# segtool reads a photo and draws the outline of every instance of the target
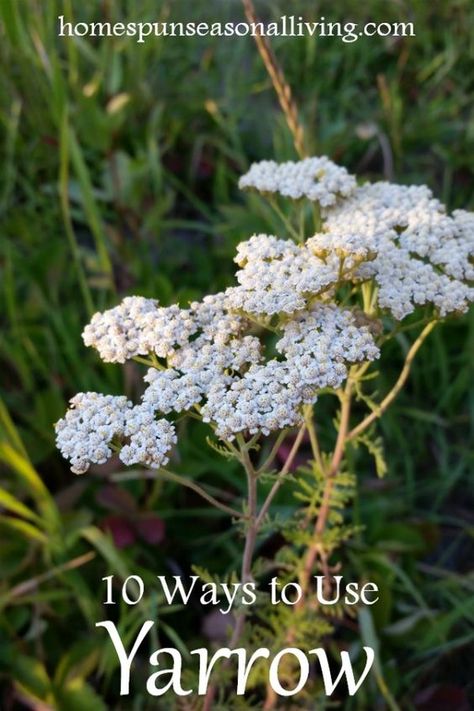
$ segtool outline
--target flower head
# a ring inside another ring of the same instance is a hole
[[[94,392],[76,394],[70,401],[71,406],[64,417],[55,424],[56,438],[56,443],[63,456],[71,461],[71,469],[74,473],[81,474],[86,472],[92,463],[99,464],[105,463],[113,453],[109,445],[116,436],[123,436],[126,417],[133,404],[123,396],[102,395]]]
[[[230,441],[234,439],[236,434],[243,432],[269,434],[271,431],[298,424],[302,418],[300,406],[310,394],[296,382],[288,363],[272,360],[262,365],[252,365],[242,377],[230,377],[211,386],[207,395],[207,401],[202,410],[203,421],[212,423],[218,436],[223,439]]]
[[[471,259],[474,252],[474,219],[471,213],[458,211],[451,217],[447,215],[441,203],[432,197],[430,190],[424,186],[403,186],[382,182],[362,186],[345,202],[325,211],[324,232],[311,238],[306,244],[318,254],[333,251],[345,256],[354,263],[365,258],[370,260],[355,271],[356,279],[374,279],[378,287],[378,303],[381,308],[388,309],[396,319],[400,320],[413,311],[416,305],[433,304],[442,316],[455,311],[465,311],[474,297],[474,290],[463,280],[472,279],[474,271]]]
[[[185,342],[197,328],[190,316],[190,312],[175,305],[160,308],[156,300],[137,296],[125,297],[118,306],[101,313],[96,313],[84,330],[83,335],[84,343],[97,349],[103,361],[124,363],[125,361],[138,355],[142,356],[152,353],[164,358],[175,347]]]
[[[312,201],[317,201],[322,206],[329,206],[334,204],[339,197],[346,197],[352,193],[356,186],[356,179],[349,174],[345,168],[338,166],[326,157],[312,157],[296,162],[289,161],[279,164],[271,160],[266,160],[253,164],[247,173],[240,178],[239,187],[243,189],[252,188],[262,193],[278,193],[285,197],[296,199],[305,197]]]
[[[120,459],[127,465],[140,464],[157,469],[165,465],[168,461],[168,454],[177,440],[174,426],[165,419],[156,420],[154,410],[147,402],[131,409],[127,415],[124,431],[125,435],[129,437],[129,443],[122,447],[119,454]]]
[[[323,388],[340,389],[352,364],[374,361],[381,354],[373,336],[382,323],[372,316],[372,306],[389,311],[395,319],[402,319],[419,305],[432,305],[441,316],[454,311],[464,311],[474,298],[474,214],[459,210],[450,216],[426,186],[403,186],[382,182],[356,187],[355,179],[325,157],[280,164],[268,160],[253,165],[240,181],[240,186],[296,199],[308,198],[321,204],[322,229],[302,244],[259,233],[237,245],[237,283],[223,292],[207,296],[184,309],[176,305],[162,307],[153,299],[126,297],[117,307],[95,314],[83,334],[84,342],[95,347],[104,361],[121,363],[136,356],[152,356],[153,367],[144,376],[145,385],[140,404],[134,406],[126,398],[81,392],[71,402],[71,408],[56,425],[57,445],[77,473],[85,472],[92,463],[104,463],[117,447],[122,462],[159,468],[165,464],[177,437],[173,424],[161,416],[193,410],[211,425],[218,437],[230,441],[239,434],[265,434],[301,423],[303,405],[314,403]],[[370,308],[364,319],[357,317],[361,282],[370,282]]]
[[[351,311],[341,309],[334,304],[316,303],[308,310],[297,315],[283,327],[283,336],[276,344],[276,349],[285,356],[288,363],[298,374],[299,381],[302,385],[320,388],[328,387],[339,388],[347,376],[347,366],[354,363],[374,360],[379,357],[380,352],[367,325],[358,325]]]
[[[240,244],[235,260],[241,267],[236,274],[239,286],[228,288],[225,293],[227,308],[238,310],[258,316],[269,316],[280,313],[289,314],[304,308],[308,297],[313,297],[337,282],[339,274],[337,264],[332,260],[326,263],[305,246],[300,245],[268,235],[255,235],[247,241]]]
[[[301,405],[316,402],[319,389],[327,387],[338,388],[347,378],[347,364],[376,359],[380,354],[367,325],[359,326],[351,312],[343,311],[333,304],[327,305],[319,303],[289,319],[283,327],[283,336],[276,344],[277,351],[285,357],[281,360],[273,359],[261,364],[253,364],[243,374],[220,379],[212,383],[207,393],[207,401],[201,409],[204,421],[213,423],[218,437],[231,440],[239,433],[243,432],[267,434],[272,431],[298,424],[302,417]]]
[[[112,455],[111,441],[117,439],[117,445],[126,438],[130,441],[121,448],[119,456],[127,464],[142,464],[157,468],[168,462],[167,453],[176,441],[174,427],[165,420],[155,420],[154,411],[147,403],[133,407],[132,403],[123,396],[104,395],[92,392],[77,394],[70,402],[71,406],[64,418],[58,421],[55,427],[57,445],[64,457],[71,461],[71,469],[74,473],[81,474],[86,472],[92,463],[103,465]]]

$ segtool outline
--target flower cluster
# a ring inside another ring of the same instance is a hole
[[[266,435],[271,431],[298,424],[301,420],[300,404],[316,399],[315,395],[301,387],[289,364],[273,359],[264,364],[253,364],[242,377],[224,378],[213,383],[209,390],[206,403],[202,409],[203,422],[213,423],[217,435],[224,440],[232,441],[236,434],[248,431],[251,435],[260,432]]]
[[[285,356],[294,371],[298,373],[298,380],[301,385],[321,388],[326,387],[339,388],[347,376],[347,363],[356,363],[362,361],[372,361],[379,357],[379,350],[367,325],[359,325],[351,311],[341,309],[334,304],[316,303],[308,310],[297,315],[283,327],[283,336],[276,344],[276,349]]]
[[[110,445],[114,439],[129,437],[129,443],[122,448],[119,456],[125,464],[143,463],[155,468],[163,466],[168,460],[167,453],[176,441],[174,427],[164,419],[156,421],[154,417],[154,411],[146,405],[133,407],[131,402],[124,396],[103,395],[95,392],[77,393],[70,401],[71,406],[64,418],[55,423],[57,445],[64,457],[70,460],[72,471],[78,474],[85,473],[91,464],[103,464],[112,456],[113,451]]]
[[[228,288],[225,293],[227,307],[258,316],[285,313],[290,314],[305,307],[308,296],[314,296],[326,290],[337,282],[340,274],[335,260],[323,261],[304,245],[300,245],[268,235],[259,234],[240,244],[235,261],[242,267],[236,274],[239,286]]]
[[[173,348],[184,343],[197,327],[191,318],[189,311],[181,309],[175,305],[168,307],[159,307],[156,300],[136,296],[125,298],[120,305],[103,313],[96,313],[84,330],[83,339],[85,344],[96,348],[104,362],[123,362],[138,355],[142,356],[152,353],[165,358]]]
[[[189,410],[200,402],[203,391],[198,382],[196,377],[191,373],[182,374],[172,368],[161,370],[150,368],[143,380],[149,384],[144,393],[142,399],[145,404],[167,415],[173,411],[184,412]]]
[[[262,193],[278,193],[284,196],[295,200],[305,197],[312,201],[318,202],[321,206],[326,207],[334,204],[338,197],[346,197],[352,193],[356,186],[356,180],[345,168],[338,166],[325,157],[312,157],[296,162],[289,161],[281,164],[268,160],[253,164],[249,170],[239,181],[239,188],[252,188]]]
[[[127,465],[142,464],[152,468],[160,468],[168,462],[168,453],[177,440],[173,425],[165,419],[155,420],[155,409],[145,403],[131,409],[125,420],[124,435],[129,437],[129,443],[122,447],[119,455],[121,460]]]
[[[64,457],[70,460],[72,471],[78,474],[86,472],[91,463],[102,464],[106,462],[112,454],[112,450],[109,445],[115,437],[123,435],[126,414],[133,404],[123,396],[118,397],[102,395],[94,392],[78,393],[70,402],[71,407],[63,418],[56,423],[56,439],[57,445]]]
[[[177,438],[172,420],[177,413],[191,412],[209,424],[217,436],[229,442],[239,435],[265,434],[300,423],[304,405],[316,402],[320,390],[341,388],[352,364],[372,361],[381,355],[374,336],[382,326],[377,317],[387,312],[400,321],[418,305],[431,305],[439,315],[465,310],[474,297],[474,214],[459,210],[450,216],[425,186],[401,186],[382,182],[356,187],[355,179],[325,157],[278,165],[271,160],[256,164],[240,179],[240,186],[299,199],[304,197],[319,203],[322,221],[316,233],[300,243],[260,233],[237,245],[237,284],[186,306],[160,306],[156,300],[128,296],[118,306],[94,316],[82,335],[86,344],[95,347],[104,361],[121,363],[136,357],[149,362],[140,403],[135,406],[125,398],[83,392],[72,399],[70,411],[56,425],[57,445],[76,473],[85,472],[91,463],[104,463],[116,448],[123,463],[159,467],[164,465]],[[360,319],[361,283],[370,289],[370,310]]]
[[[356,279],[373,279],[378,287],[378,303],[381,308],[389,310],[396,319],[400,320],[413,311],[417,305],[433,304],[442,317],[452,312],[465,312],[474,298],[474,289],[464,280],[472,280],[474,273],[472,258],[474,254],[474,214],[457,210],[452,217],[447,215],[443,206],[426,186],[404,186],[382,182],[360,186],[347,200],[324,212],[324,231],[307,241],[317,254],[337,253],[351,262],[369,259],[355,273]]]
[[[347,376],[347,365],[365,360],[373,360],[379,356],[379,351],[367,326],[358,326],[351,312],[342,310],[335,305],[318,303],[286,323],[282,329],[283,336],[276,344],[276,350],[284,356],[283,360],[272,359],[262,364],[253,364],[243,375],[216,380],[207,393],[207,402],[202,408],[203,420],[215,424],[216,434],[223,439],[232,440],[236,433],[243,432],[268,434],[272,431],[298,424],[302,418],[301,405],[316,402],[318,390],[326,387],[339,388]]]

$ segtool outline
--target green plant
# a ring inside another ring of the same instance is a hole
[[[331,588],[330,559],[355,530],[344,523],[344,513],[355,494],[354,459],[346,452],[364,447],[374,460],[379,477],[387,472],[382,443],[372,426],[391,405],[407,381],[415,355],[440,319],[453,312],[466,311],[473,296],[470,286],[473,214],[458,210],[450,218],[428,189],[379,183],[357,187],[354,178],[324,157],[280,164],[267,161],[254,165],[240,181],[242,187],[257,190],[267,197],[293,241],[260,234],[238,245],[238,285],[190,304],[190,308],[166,307],[141,297],[127,297],[118,307],[94,315],[82,334],[86,345],[95,347],[105,362],[124,363],[131,359],[149,367],[141,403],[135,406],[125,398],[83,392],[73,398],[66,416],[56,424],[57,445],[76,473],[83,474],[92,463],[103,464],[116,452],[125,464],[149,466],[160,476],[188,486],[243,526],[245,540],[239,581],[242,588],[258,578],[254,556],[262,526],[267,528],[272,502],[288,474],[306,432],[311,446],[311,465],[298,481],[303,508],[282,527],[274,520],[270,530],[281,531],[290,550],[274,561],[277,572],[282,565],[287,583],[297,585],[298,595],[292,616],[271,608],[250,612],[259,623],[245,633],[246,609],[238,609],[229,645],[232,650],[243,642],[252,649],[255,638],[277,652],[284,641],[308,652],[328,629],[308,603],[315,566],[322,571],[326,591]],[[176,440],[175,428],[165,416],[177,422],[188,416],[209,424],[219,442],[207,441],[221,455],[240,463],[247,477],[247,494],[241,511],[218,500],[199,485],[164,468]],[[400,333],[415,329],[419,331],[408,351],[397,381],[382,399],[370,391],[375,376],[370,366],[387,342]],[[321,450],[312,407],[321,396],[336,396],[340,406],[332,455]],[[300,428],[281,471],[273,473],[273,461],[292,426]],[[280,432],[269,454],[259,461],[254,454],[272,431]],[[376,676],[380,690],[392,708],[396,708],[377,662]],[[370,410],[351,427],[352,400]],[[214,683],[207,692],[204,707],[210,709],[217,689]],[[265,708],[273,708],[277,700],[273,688],[269,688]],[[261,480],[271,481],[271,487],[259,504]],[[295,202],[290,212],[276,202],[281,197]],[[315,235],[307,238],[307,221],[313,218]],[[369,635],[371,619],[361,615]],[[422,306],[407,325],[402,321]]]
[[[122,40],[63,42],[55,36],[56,17],[63,12],[77,20],[137,20],[135,7],[106,3],[102,6],[27,2],[1,4],[3,74],[0,81],[0,115],[3,152],[1,206],[2,396],[33,465],[60,506],[60,518],[82,517],[83,526],[101,525],[105,510],[96,498],[104,485],[125,474],[97,473],[70,488],[70,474],[54,451],[53,425],[76,389],[123,392],[122,372],[112,366],[99,366],[77,337],[88,316],[73,266],[58,193],[60,126],[57,108],[62,101],[81,151],[114,272],[116,295],[102,274],[85,206],[86,186],[71,161],[65,178],[73,227],[94,308],[106,308],[130,292],[183,303],[230,284],[229,260],[236,243],[255,229],[277,234],[282,227],[279,217],[259,199],[235,200],[235,175],[246,170],[248,157],[293,158],[291,137],[270,93],[271,84],[248,38],[235,42],[201,40],[152,42],[140,47]],[[341,563],[348,576],[375,577],[383,592],[373,614],[385,679],[405,708],[413,707],[420,689],[434,691],[437,682],[469,687],[472,674],[465,662],[472,613],[468,564],[471,445],[473,315],[440,324],[418,355],[408,383],[380,423],[390,477],[374,482],[372,463],[361,448],[356,449],[358,480],[355,503],[347,509],[348,521],[365,527],[341,551]],[[339,41],[277,38],[272,43],[300,107],[310,151],[329,155],[365,177],[388,176],[390,152],[396,181],[410,183],[427,182],[453,209],[472,201],[472,85],[470,68],[473,9],[468,0],[410,4],[409,18],[415,21],[417,38],[401,42],[363,41],[342,48]],[[140,540],[107,561],[101,557],[81,566],[74,593],[67,576],[42,577],[57,565],[94,551],[90,543],[80,538],[65,558],[52,561],[38,554],[38,543],[11,529],[1,548],[2,593],[30,580],[42,579],[24,596],[18,596],[1,618],[3,705],[8,706],[16,674],[11,661],[20,651],[40,659],[52,675],[62,654],[89,635],[98,616],[97,581],[129,558],[140,572],[196,564],[225,574],[237,567],[241,544],[226,525],[227,515],[202,504],[193,492],[171,483],[121,480],[114,485],[133,496],[144,516],[157,510],[167,525],[167,536],[159,549]],[[172,467],[184,477],[191,473],[215,495],[235,506],[245,492],[235,462],[206,451],[204,427],[194,421],[181,427],[180,458]],[[311,20],[348,17],[357,21],[407,19],[404,6],[346,0],[340,4],[295,2],[293,12]],[[374,390],[388,392],[410,343],[403,332],[387,348]],[[198,634],[202,612],[194,607],[191,614],[169,616],[170,629],[190,643]],[[230,5],[212,3],[204,10],[184,1],[172,9],[185,17],[229,19]],[[318,427],[324,449],[332,445],[333,398],[321,398]],[[1,486],[29,506],[29,492],[4,460]],[[115,705],[114,687],[96,666],[87,676],[109,707]],[[295,509],[292,485],[280,489],[272,507],[277,516],[290,519]],[[334,620],[339,645],[360,637],[355,620]],[[266,18],[286,13],[284,3],[258,3],[257,11]],[[132,365],[124,370],[127,396],[135,394],[136,368]],[[141,16],[156,18],[156,2],[140,4]],[[261,553],[270,555],[280,543],[270,534]],[[77,623],[78,588],[84,614]],[[56,600],[53,606],[40,603],[47,595]],[[144,615],[155,615],[152,599]],[[147,703],[137,687],[135,701]],[[119,94],[129,102],[111,101]]]

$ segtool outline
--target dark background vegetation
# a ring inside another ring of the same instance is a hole
[[[197,608],[175,613],[162,605],[153,575],[190,572],[193,563],[223,574],[237,567],[242,546],[225,515],[205,507],[197,497],[169,483],[113,482],[116,464],[77,480],[54,448],[53,423],[64,413],[68,399],[80,389],[138,395],[140,366],[103,365],[79,337],[91,311],[113,306],[127,293],[183,303],[231,284],[234,246],[260,228],[271,229],[256,203],[239,194],[235,182],[252,160],[295,158],[291,138],[252,39],[149,38],[143,46],[128,38],[59,40],[56,36],[56,15],[77,20],[242,19],[241,3],[172,1],[100,2],[1,0],[0,124],[2,153],[0,203],[1,335],[0,480],[0,671],[2,708],[40,708],[38,699],[55,709],[147,708],[143,668],[128,706],[116,704],[116,666],[107,639],[92,626],[104,617],[102,576],[141,573],[148,587],[142,604],[119,610],[124,639],[132,638],[142,619],[159,617],[159,637],[190,648],[201,637],[201,613]],[[389,471],[381,481],[368,466],[361,470],[358,498],[350,515],[365,528],[344,553],[344,573],[380,582],[381,599],[373,613],[385,680],[404,710],[467,709],[474,671],[468,653],[474,617],[472,563],[472,446],[474,320],[472,314],[441,326],[421,352],[407,388],[381,423]],[[474,6],[470,0],[294,2],[256,2],[261,17],[304,14],[305,19],[415,21],[416,37],[402,40],[375,38],[344,44],[336,38],[274,38],[273,46],[298,103],[312,151],[329,156],[364,177],[428,184],[450,208],[473,208],[474,138]],[[203,482],[232,499],[243,491],[240,471],[205,447],[205,429],[197,426],[184,431],[174,469]],[[408,342],[401,340],[387,353],[378,385],[381,393],[395,378]],[[384,708],[375,686],[343,708]],[[288,516],[295,504],[290,486],[278,500],[277,510]]]

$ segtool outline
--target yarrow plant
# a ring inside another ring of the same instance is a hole
[[[314,634],[321,636],[330,629],[306,605],[314,570],[328,573],[330,556],[351,533],[342,515],[354,491],[354,474],[345,458],[349,447],[366,446],[381,470],[381,446],[372,425],[382,415],[406,382],[414,356],[437,322],[450,315],[465,312],[474,298],[474,214],[459,209],[450,216],[426,186],[404,186],[383,182],[358,184],[355,177],[325,157],[278,164],[273,161],[256,162],[240,180],[240,188],[259,193],[275,210],[282,227],[282,235],[256,234],[238,245],[236,283],[224,291],[185,306],[161,306],[157,301],[137,296],[126,297],[117,307],[95,315],[83,331],[84,344],[95,348],[104,362],[122,364],[131,359],[147,366],[141,402],[134,404],[123,397],[88,392],[76,394],[66,415],[56,425],[57,445],[78,475],[118,454],[124,464],[143,465],[195,489],[213,504],[229,512],[245,536],[240,578],[244,583],[260,575],[254,557],[260,534],[278,525],[270,514],[273,498],[292,470],[297,452],[306,440],[311,446],[311,462],[295,476],[302,506],[293,520],[281,524],[286,542],[275,561],[288,580],[298,580],[304,595],[292,609],[266,614],[264,602],[259,613],[262,624],[245,628],[245,610],[236,611],[230,646],[256,638],[277,650],[281,641],[314,645]],[[222,455],[238,459],[247,475],[248,495],[240,510],[218,501],[203,488],[165,469],[177,443],[175,422],[187,415],[209,424],[209,443]],[[402,330],[418,329],[399,377],[392,389],[378,403],[366,392],[372,378],[371,365],[380,358],[381,349]],[[340,403],[332,452],[321,451],[316,415],[318,397],[334,395]],[[273,467],[284,439],[290,442],[287,459],[278,472]],[[359,422],[353,422],[352,400],[369,409]],[[276,703],[269,692],[265,709]],[[416,310],[420,316],[401,325]],[[207,708],[214,692],[210,689]]]

